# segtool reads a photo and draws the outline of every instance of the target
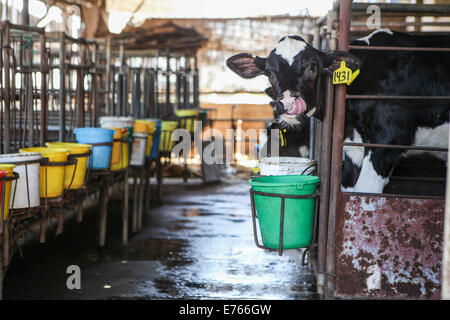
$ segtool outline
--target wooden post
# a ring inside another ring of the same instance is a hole
[[[129,199],[129,182],[128,184],[129,176],[129,169],[127,168],[125,169],[124,178],[124,199],[122,217],[122,241],[123,245],[127,245],[128,241],[128,221],[129,213],[128,215]]]
[[[133,181],[133,206],[132,225],[132,230],[133,232],[137,232],[138,224],[138,187],[137,178],[136,174],[134,174]]]
[[[82,223],[83,219],[83,204],[81,203],[82,204],[78,205],[77,210],[77,221],[78,223]]]
[[[158,205],[162,205],[162,184],[163,176],[161,158],[159,155],[156,160],[156,182],[157,184],[156,189],[157,201]]]
[[[141,230],[143,222],[143,215],[144,207],[143,209],[144,204],[145,186],[146,169],[144,164],[144,166],[142,166],[140,170],[139,185],[139,199],[138,218],[138,230]]]
[[[151,172],[152,160],[149,160],[149,163],[146,171],[145,180],[145,202],[144,209],[146,212],[150,209],[151,199],[151,188],[150,184]]]
[[[9,221],[5,220],[4,222],[3,229],[3,238],[2,263],[4,268],[6,268],[9,264],[9,258],[10,238],[10,228]]]
[[[41,211],[40,230],[40,243],[45,243],[46,239],[46,229],[47,213],[46,208],[42,208]]]
[[[106,235],[107,212],[108,196],[108,186],[104,187],[100,190],[100,207],[99,228],[99,246],[102,247],[105,245]]]
[[[64,217],[64,213],[62,212],[58,212],[57,215],[58,225],[56,233],[56,235],[62,234],[64,229],[63,227]]]

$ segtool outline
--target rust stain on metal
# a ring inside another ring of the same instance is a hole
[[[336,296],[359,297],[392,298],[439,298],[443,239],[444,199],[421,199],[348,195],[343,195],[337,219],[336,232],[337,237],[336,250]]]

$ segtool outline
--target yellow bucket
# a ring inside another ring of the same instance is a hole
[[[108,128],[115,131],[115,133],[113,137],[114,140],[112,149],[111,158],[111,165],[119,163],[121,159],[121,144],[123,128]]]
[[[4,210],[4,220],[8,219],[10,203],[11,191],[12,181],[6,181],[4,185],[5,189]],[[8,177],[12,176],[13,172],[13,171],[16,166],[12,164],[0,164],[0,170],[7,172]],[[0,195],[0,200],[1,198],[1,193]]]
[[[153,144],[153,136],[156,130],[156,122],[149,120],[140,119],[135,121],[138,123],[146,123],[148,126],[148,135],[146,149],[146,156],[150,156],[151,151]]]
[[[172,141],[171,138],[173,132],[178,126],[178,122],[176,121],[162,121],[161,130],[160,147],[160,151],[163,152],[171,152],[173,147],[176,141]]]
[[[147,133],[148,131],[148,124],[145,122],[135,121],[133,127],[133,132],[140,132]]]
[[[176,110],[175,113],[177,117],[181,118],[180,121],[180,127],[185,129],[189,131],[190,132],[194,132],[195,130],[195,121],[198,117],[199,111],[198,109],[186,109],[182,110]]]
[[[120,160],[116,163],[112,163],[111,165],[111,169],[112,171],[116,171],[127,168],[129,164],[129,149],[127,140],[128,134],[128,130],[124,128],[123,127],[122,135],[122,139],[120,143],[120,147],[121,151],[120,156]]]
[[[74,190],[83,187],[85,181],[86,173],[88,162],[88,156],[76,157],[77,159],[76,170],[74,165],[66,166],[65,171],[64,188],[67,189]],[[71,155],[78,155],[85,154],[89,152],[92,146],[88,144],[71,143],[61,142],[47,142],[46,144],[47,148],[68,149]],[[75,177],[74,174],[74,169],[75,171]]]
[[[58,197],[62,195],[64,190],[65,170],[66,166],[63,165],[59,166],[45,166],[41,165],[40,170],[40,198],[53,198]],[[69,153],[69,149],[57,148],[36,147],[32,148],[26,148],[18,150],[20,153],[33,152],[40,152],[44,158],[48,158],[50,162],[66,162],[68,158]],[[49,177],[47,185],[47,177]]]

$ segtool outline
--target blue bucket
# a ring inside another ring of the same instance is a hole
[[[77,143],[89,144],[93,145],[92,154],[89,158],[88,164],[90,169],[97,170],[102,170],[109,169],[110,167],[112,148],[113,139],[115,132],[114,130],[101,128],[76,128],[74,131]],[[105,143],[111,143],[111,145],[102,145],[98,146],[95,144],[102,144]]]
[[[156,124],[156,129],[153,135],[153,141],[152,148],[150,154],[147,158],[152,159],[156,159],[159,152],[159,148],[161,132],[161,126],[162,124],[160,119],[153,118],[149,118],[144,120],[149,120],[155,122]]]

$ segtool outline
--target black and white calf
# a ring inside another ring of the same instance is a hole
[[[340,66],[341,61],[345,61],[347,66],[353,70],[360,68],[360,74],[348,88],[348,94],[435,96],[450,96],[450,53],[435,51],[393,51],[353,50],[349,53],[336,51],[327,53],[315,49],[299,36],[286,36],[279,41],[267,58],[256,57],[246,53],[235,55],[227,60],[227,64],[231,69],[244,78],[250,78],[264,74],[270,79],[272,93],[276,98],[276,107],[282,114],[277,121],[293,127],[297,126],[299,117],[303,114],[323,120],[324,103],[325,73],[331,72]],[[347,100],[345,124],[345,141],[386,144],[447,147],[450,101],[441,99],[425,100],[360,100]],[[391,171],[398,159],[418,152],[381,148],[355,147],[344,147],[343,162],[342,189],[346,191],[380,193],[388,182]],[[441,47],[450,47],[450,36],[416,36],[384,29],[374,32],[366,37],[353,41],[351,45],[368,46]],[[434,156],[447,160],[447,153],[439,152]]]

